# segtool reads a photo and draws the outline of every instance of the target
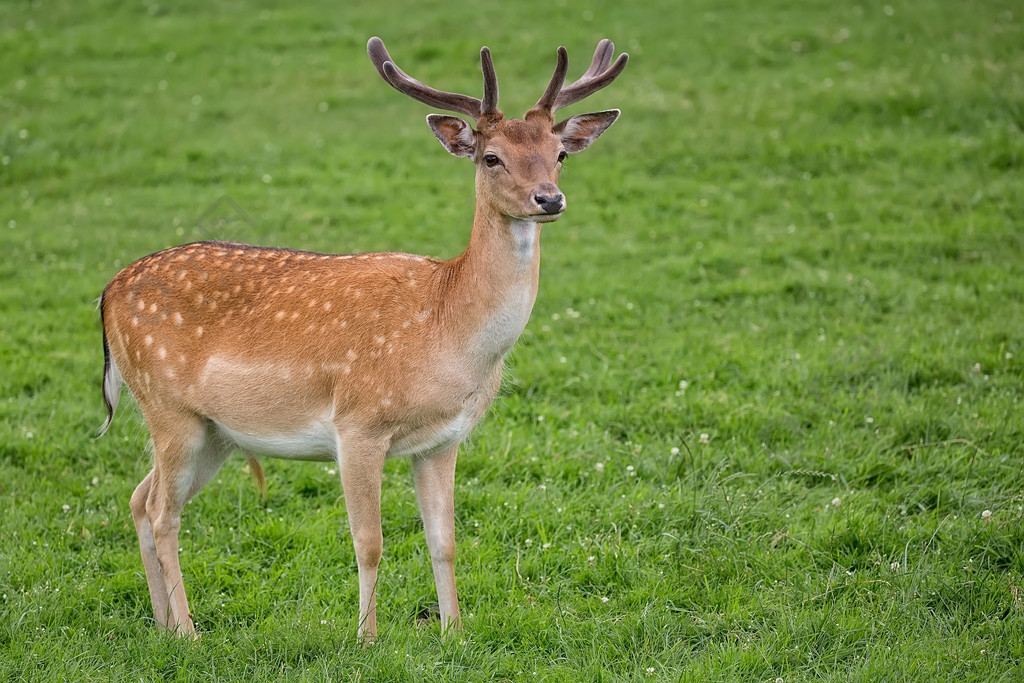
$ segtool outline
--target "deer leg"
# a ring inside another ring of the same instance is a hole
[[[179,532],[181,524],[181,513],[188,500],[209,481],[223,463],[230,451],[222,442],[218,442],[199,418],[190,416],[172,421],[177,427],[173,432],[162,430],[151,422],[150,426],[154,441],[154,469],[133,496],[133,515],[144,500],[144,519],[141,525],[136,522],[143,554],[143,559],[157,621],[180,636],[192,636],[195,631],[184,588],[178,555]]]
[[[376,616],[376,588],[378,569],[383,550],[380,505],[382,472],[386,449],[381,445],[364,442],[354,438],[339,438],[339,467],[345,502],[358,565],[359,593],[359,615],[358,638],[369,644],[377,635]]]
[[[425,531],[427,543],[430,552],[441,617],[442,632],[450,628],[461,629],[461,624],[454,570],[454,559],[456,547],[454,528],[454,479],[458,446],[456,445],[436,456],[413,459],[414,480]]]
[[[156,545],[152,526],[146,509],[155,471],[151,471],[136,488],[130,500],[130,506],[139,541],[141,554],[155,619],[158,625],[168,629],[171,617],[169,607],[168,594],[156,552]]]

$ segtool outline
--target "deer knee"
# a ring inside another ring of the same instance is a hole
[[[358,532],[353,529],[352,533],[354,545],[358,563],[362,567],[378,567],[383,553],[383,538],[381,532]]]
[[[151,519],[152,530],[158,545],[162,539],[166,539],[170,538],[175,539],[175,545],[181,527],[180,517],[167,514],[163,514]]]
[[[442,532],[438,533],[427,534],[427,543],[433,562],[453,562],[456,551],[456,542],[453,533]]]

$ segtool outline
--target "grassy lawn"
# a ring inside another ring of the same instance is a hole
[[[1013,0],[872,2],[618,2],[398,3],[140,2],[56,0],[0,4],[0,680],[354,680],[1019,681],[1024,663],[1024,13]],[[404,68],[431,85],[480,96],[479,46],[492,48],[506,114],[521,116],[547,84],[559,43],[569,48],[571,79],[583,72],[598,38],[609,37],[632,57],[623,76],[569,113],[619,107],[623,117],[591,149],[569,161],[560,183],[570,210],[544,233],[541,290],[531,322],[510,360],[502,393],[460,455],[456,500],[459,585],[466,630],[452,638],[418,617],[436,598],[407,461],[387,463],[377,645],[363,650],[355,640],[358,585],[337,474],[321,464],[265,461],[270,494],[263,502],[239,456],[184,511],[181,558],[201,641],[181,642],[155,631],[127,499],[149,468],[146,426],[129,400],[104,439],[92,439],[104,418],[98,294],[119,268],[152,251],[195,239],[218,238],[335,252],[398,250],[450,258],[465,248],[472,216],[473,167],[441,150],[423,121],[429,110],[382,83],[364,53],[370,35],[381,35]]]

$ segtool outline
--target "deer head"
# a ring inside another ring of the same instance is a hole
[[[558,47],[555,71],[543,95],[522,119],[506,119],[498,107],[498,85],[489,49],[483,46],[480,53],[484,82],[484,93],[481,99],[434,89],[409,76],[396,65],[379,37],[368,41],[367,52],[382,78],[398,91],[431,106],[459,113],[472,119],[475,126],[457,116],[432,114],[427,117],[428,124],[440,143],[454,156],[470,158],[476,166],[476,183],[478,206],[517,221],[550,222],[558,219],[566,209],[566,198],[557,185],[559,172],[566,155],[582,151],[607,130],[620,114],[616,109],[572,116],[556,124],[553,112],[581,100],[612,82],[624,69],[629,57],[624,53],[612,64],[613,43],[606,39],[599,42],[590,66],[581,78],[570,85],[564,86],[568,63],[565,47]]]

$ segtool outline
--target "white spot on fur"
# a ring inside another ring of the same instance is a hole
[[[180,312],[174,312],[173,317],[175,324],[179,325],[183,324],[183,317]]]
[[[198,337],[202,337],[204,331],[202,326],[200,326],[196,328],[196,336]]]

